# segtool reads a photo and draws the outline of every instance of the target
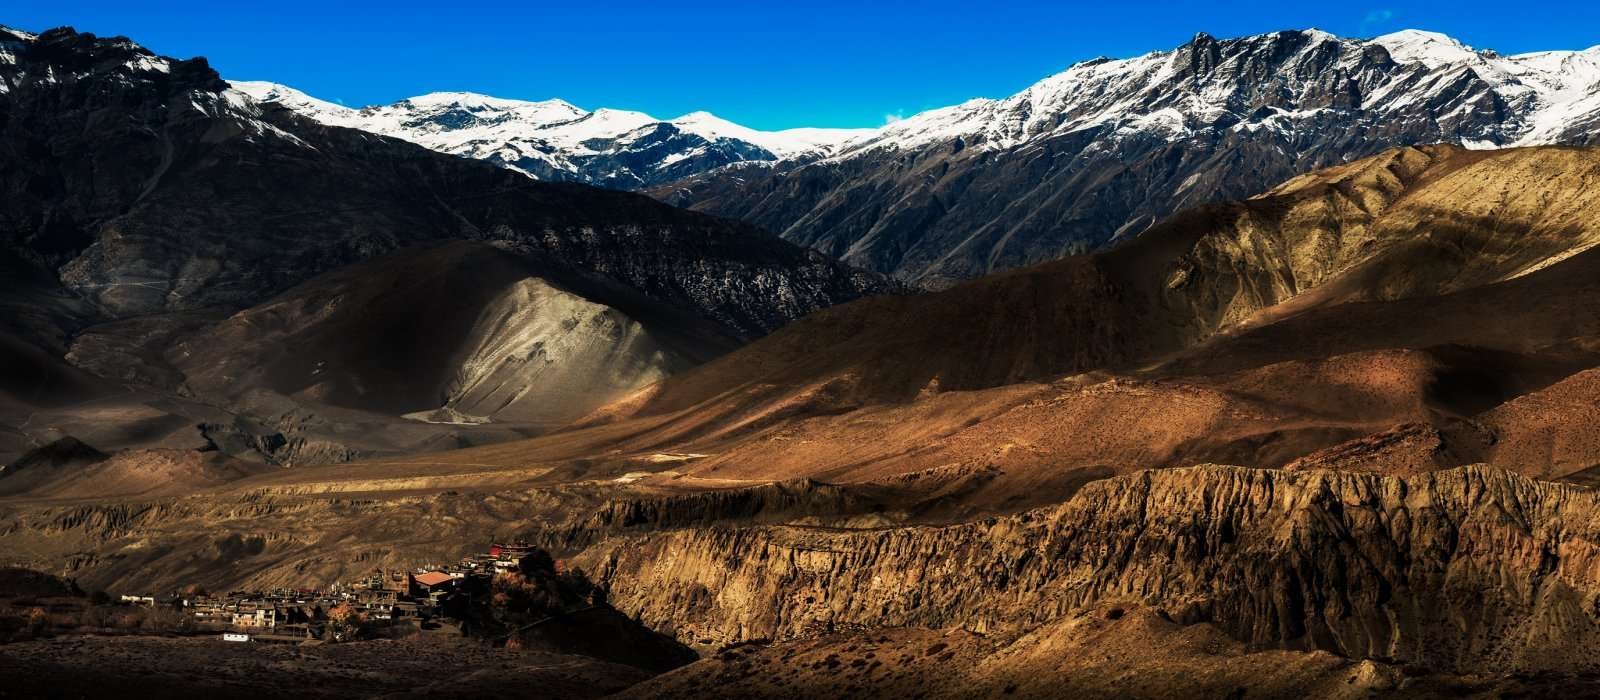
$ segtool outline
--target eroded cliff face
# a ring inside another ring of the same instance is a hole
[[[1475,467],[1397,478],[1330,472],[1295,472],[1209,466],[1138,474],[1089,484],[1068,504],[956,527],[847,531],[801,527],[714,528],[665,532],[604,543],[578,558],[610,585],[616,606],[686,641],[797,637],[831,629],[894,626],[964,627],[977,631],[1019,631],[1099,601],[1122,600],[1152,605],[1177,622],[1210,622],[1253,647],[1326,650],[1356,658],[1388,659],[1438,668],[1519,670],[1596,668],[1600,657],[1589,651],[1600,638],[1600,558],[1597,498],[1588,492]]]
[[[731,524],[814,522],[840,526],[854,516],[882,509],[876,501],[847,490],[806,480],[679,494],[615,484],[548,485],[535,483],[549,468],[533,468],[476,475],[442,472],[431,478],[350,478],[341,481],[214,491],[199,496],[138,499],[112,503],[0,501],[0,560],[73,576],[89,589],[159,591],[197,583],[211,589],[262,589],[328,585],[366,575],[374,568],[409,569],[429,563],[443,564],[484,549],[495,539],[525,538],[558,553],[576,553],[620,534]]]
[[[0,521],[0,554],[9,559],[51,553],[34,567],[74,574],[89,589],[156,588],[194,582],[222,588],[328,584],[372,570],[454,560],[494,537],[523,536],[565,557],[609,588],[611,604],[645,624],[702,649],[753,639],[806,639],[822,633],[906,627],[959,628],[1008,640],[1089,609],[1123,605],[1148,609],[1175,624],[1207,623],[1252,649],[1316,650],[1449,672],[1595,671],[1600,663],[1600,495],[1478,466],[1407,476],[1203,466],[1149,471],[1092,482],[1063,504],[951,526],[893,526],[895,511],[865,492],[804,481],[692,493],[589,485],[495,491],[378,494],[394,485],[373,483],[372,493],[306,495],[256,490],[139,504],[11,507]]]

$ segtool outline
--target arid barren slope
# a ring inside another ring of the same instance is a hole
[[[830,310],[595,413],[581,426],[531,440],[351,464],[268,471],[170,496],[76,499],[66,485],[0,501],[0,544],[8,555],[106,589],[131,585],[289,586],[343,581],[366,570],[450,559],[492,537],[525,536],[595,575],[619,610],[704,652],[765,638],[796,654],[843,633],[858,646],[876,629],[959,629],[991,640],[948,645],[992,670],[963,676],[964,688],[1027,687],[1032,655],[1090,633],[1073,620],[1127,609],[1143,635],[1211,635],[1243,646],[1216,656],[1133,655],[1128,662],[1169,680],[1172,668],[1258,668],[1263,649],[1293,654],[1271,663],[1306,669],[1280,686],[1290,695],[1336,677],[1370,690],[1431,684],[1495,693],[1502,674],[1539,671],[1570,679],[1599,670],[1600,621],[1590,612],[1600,587],[1591,574],[1595,493],[1517,475],[1584,482],[1599,459],[1585,419],[1600,327],[1590,225],[1583,184],[1600,163],[1591,149],[1530,149],[1487,154],[1439,148],[1402,150],[1297,180],[1255,200],[1188,213],[1112,253],[1023,270],[926,297],[872,299]],[[661,692],[730,675],[712,658],[659,680]],[[1094,684],[1088,660],[1049,673]],[[938,653],[904,662],[907,679],[941,661]]]
[[[1488,153],[1434,147],[1399,150],[1297,179],[1253,200],[1188,212],[1115,251],[981,279],[937,295],[870,299],[824,311],[726,357],[672,378],[592,416],[585,428],[530,442],[477,449],[442,459],[488,464],[581,459],[626,470],[627,459],[662,453],[705,455],[670,468],[680,483],[740,483],[808,477],[832,482],[874,484],[928,498],[929,517],[966,517],[1062,499],[1086,479],[1141,468],[1220,462],[1266,467],[1331,467],[1409,473],[1482,461],[1544,478],[1559,478],[1600,460],[1576,422],[1552,426],[1563,445],[1559,460],[1530,449],[1499,446],[1527,429],[1496,406],[1596,365],[1600,312],[1596,312],[1594,190],[1586,186],[1600,170],[1600,154],[1589,148],[1540,148]],[[1569,403],[1585,384],[1559,383]]]
[[[410,482],[428,488],[535,478],[542,483],[614,479],[631,473],[665,472],[643,483],[692,490],[808,478],[890,492],[911,519],[964,519],[1069,497],[1087,479],[1146,468],[1210,462],[1409,473],[1488,460],[1498,467],[1554,479],[1600,462],[1579,424],[1533,417],[1527,406],[1548,387],[1562,402],[1582,402],[1587,383],[1566,378],[1597,364],[1594,189],[1600,156],[1593,148],[1534,148],[1482,153],[1447,147],[1408,148],[1294,179],[1256,199],[1194,210],[1107,254],[1069,259],[969,283],[938,295],[873,298],[819,313],[727,356],[639,391],[596,413],[575,429],[533,440],[321,470],[262,475],[236,485],[244,488],[361,491]],[[302,347],[328,316],[312,315],[287,345],[262,344],[283,360],[245,355],[231,362],[272,372],[273,362],[305,362],[272,347]],[[315,384],[315,367],[299,367],[283,391],[350,391]],[[1517,446],[1528,433],[1564,436],[1555,453]],[[257,334],[265,326],[246,315],[219,327]],[[334,373],[342,382],[382,368],[354,368]],[[316,296],[286,297],[291,307]]]
[[[482,243],[458,242],[375,259],[315,278],[273,299],[188,336],[184,336],[159,359],[177,367],[190,391],[210,396],[266,390],[298,398],[395,415],[447,408],[468,416],[505,421],[564,423],[595,409],[599,405],[730,350],[741,343],[726,328],[595,275],[586,276]]]
[[[906,401],[924,390],[976,389],[1096,369],[1133,369],[1164,360],[1216,335],[1339,304],[1434,297],[1529,275],[1583,252],[1600,240],[1594,181],[1600,173],[1600,152],[1583,148],[1540,148],[1485,152],[1433,146],[1397,150],[1292,180],[1257,198],[1182,212],[1124,247],[1099,255],[1077,257],[978,280],[939,294],[869,300],[817,314],[742,352],[667,383],[639,411],[647,414],[695,405],[732,388],[771,387],[770,392],[840,382],[840,402]],[[1258,358],[1243,356],[1234,365],[1260,364]]]

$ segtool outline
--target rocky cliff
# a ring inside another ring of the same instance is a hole
[[[1322,472],[1290,472],[1207,466],[1136,474],[1089,484],[1067,504],[948,528],[907,528],[860,532],[795,527],[729,528],[668,532],[608,543],[579,557],[611,585],[613,602],[656,627],[675,629],[680,639],[786,638],[835,629],[911,626],[959,626],[978,631],[1016,630],[1052,620],[1084,606],[1115,600],[1150,605],[1180,623],[1210,622],[1256,648],[1321,649],[1352,657],[1384,659],[1448,669],[1593,670],[1600,660],[1591,650],[1600,637],[1596,496],[1588,492],[1474,467],[1401,478]]]

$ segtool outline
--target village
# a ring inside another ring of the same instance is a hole
[[[337,583],[324,589],[282,589],[214,594],[195,588],[163,595],[123,594],[118,600],[121,604],[178,611],[184,628],[199,632],[220,632],[225,641],[298,643],[312,638],[339,642],[354,636],[359,628],[370,630],[399,627],[431,626],[456,594],[472,582],[487,584],[497,574],[515,570],[522,559],[537,548],[520,542],[491,544],[488,551],[469,555],[449,565],[420,567],[408,571],[380,570],[360,579]]]

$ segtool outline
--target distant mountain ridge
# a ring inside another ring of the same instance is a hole
[[[388,105],[353,108],[321,100],[284,85],[269,82],[233,81],[231,86],[262,103],[278,103],[325,124],[355,128],[408,140],[441,152],[487,160],[542,180],[580,182],[619,189],[633,189],[668,182],[733,163],[822,157],[849,139],[869,134],[873,130],[804,128],[775,131],[752,130],[701,110],[665,121],[640,112],[603,108],[588,112],[560,99],[533,102],[506,99],[465,92],[439,92],[405,99]]]
[[[1600,130],[1600,46],[1581,51],[1548,51],[1507,56],[1468,46],[1444,34],[1409,29],[1369,39],[1349,39],[1312,29],[1221,40],[1202,33],[1178,48],[1129,58],[1086,60],[1004,99],[978,99],[921,113],[875,129],[757,132],[700,112],[664,122],[639,113],[604,109],[588,112],[559,100],[523,102],[463,93],[437,93],[356,111],[271,83],[233,83],[257,100],[280,103],[318,121],[396,136],[445,152],[489,160],[545,180],[574,180],[613,188],[642,190],[668,203],[745,220],[856,265],[936,288],[978,275],[1092,250],[1133,235],[1186,206],[1251,196],[1293,176],[1400,146],[1445,143],[1478,149],[1595,142]]]
[[[1078,64],[1006,99],[978,99],[909,117],[846,143],[824,160],[737,164],[649,191],[666,202],[743,219],[857,265],[938,287],[960,279],[1091,250],[1133,235],[1184,207],[1253,195],[1295,175],[1401,146],[1444,142],[1476,149],[1562,143],[1593,144],[1600,133],[1600,48],[1506,56],[1472,49],[1442,34],[1408,30],[1364,41],[1308,29],[1221,40],[1202,33],[1178,48],[1125,59],[1098,59]]]

